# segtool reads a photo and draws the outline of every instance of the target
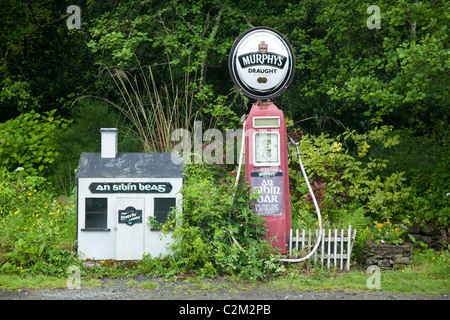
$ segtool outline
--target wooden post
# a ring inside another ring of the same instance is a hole
[[[289,255],[292,255],[292,242],[293,238],[292,237],[293,231],[294,230],[290,229],[290,235],[289,240],[290,238],[289,243]]]
[[[304,250],[305,244],[305,229],[303,229],[302,232],[302,251]]]
[[[327,254],[327,268],[330,268],[330,264],[331,250],[331,229],[329,229],[328,232],[328,237]]]
[[[341,229],[341,239],[340,256],[340,270],[343,270],[343,264],[344,248],[344,236],[343,229]]]
[[[348,231],[348,235],[347,252],[347,270],[349,270],[350,266],[350,262],[351,246],[351,225],[349,225]]]
[[[324,259],[324,255],[325,247],[324,249],[325,243],[325,231],[326,230],[322,229],[322,238],[321,255],[321,265],[323,266]]]
[[[336,263],[337,255],[337,229],[334,229],[334,266],[336,269],[337,265]]]

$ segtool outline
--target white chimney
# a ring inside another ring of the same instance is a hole
[[[118,129],[114,128],[102,128],[100,129],[101,135],[101,158],[115,158],[117,153],[117,137]]]

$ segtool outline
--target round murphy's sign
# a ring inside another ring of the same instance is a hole
[[[269,100],[281,94],[288,86],[292,80],[295,69],[295,57],[291,46],[284,35],[273,29],[266,27],[256,27],[246,31],[236,39],[231,49],[229,57],[229,68],[232,79],[238,89],[247,97],[259,100]]]

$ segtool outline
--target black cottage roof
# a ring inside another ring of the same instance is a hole
[[[175,164],[171,158],[179,160],[176,162],[182,162],[178,154],[166,153],[117,153],[115,158],[102,158],[100,153],[82,153],[79,162],[79,167],[75,178],[144,178],[148,177],[153,178],[183,178],[182,172],[183,168],[182,164]]]

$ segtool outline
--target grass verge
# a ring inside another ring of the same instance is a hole
[[[450,256],[447,250],[443,253],[427,250],[423,252],[415,253],[415,259],[412,266],[399,270],[382,271],[379,275],[380,290],[396,293],[423,294],[450,294],[450,284],[448,280],[450,273]],[[309,270],[299,270],[295,268],[289,268],[285,276],[276,278],[269,282],[249,284],[244,285],[237,280],[235,288],[248,288],[248,286],[262,290],[296,290],[300,291],[311,290],[319,291],[324,290],[338,290],[342,291],[365,290],[378,290],[376,289],[369,289],[367,283],[374,274],[360,268],[355,267],[352,271],[342,272],[322,268]],[[2,274],[0,278],[0,289],[13,290],[28,288],[34,289],[57,288],[67,288],[67,278],[39,275],[28,275],[24,276]],[[201,283],[201,280],[196,289],[215,291],[223,289],[224,284]],[[82,288],[101,285],[101,281],[97,279],[82,279],[81,284]],[[156,289],[159,285],[151,281],[147,281],[136,285],[144,289]],[[131,277],[127,285],[136,283]],[[114,278],[109,281],[114,283]]]

